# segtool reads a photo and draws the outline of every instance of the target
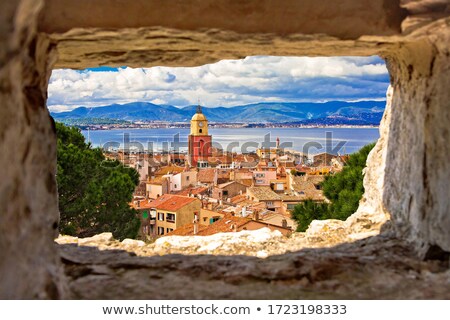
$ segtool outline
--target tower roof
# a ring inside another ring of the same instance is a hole
[[[202,112],[202,107],[201,109],[200,103],[197,107],[197,111],[196,112],[192,118],[191,120],[200,121],[205,121],[207,120],[205,116]]]

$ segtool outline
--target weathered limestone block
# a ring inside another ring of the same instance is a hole
[[[383,194],[383,205],[391,215],[395,229],[400,237],[406,238],[413,243],[417,251],[423,256],[438,254],[443,251],[450,252],[450,189],[448,184],[450,180],[450,127],[450,36],[449,19],[444,19],[433,23],[412,35],[418,41],[408,43],[387,58],[388,66],[392,79],[394,94],[392,100],[391,114],[385,164],[385,176]]]
[[[140,240],[136,240],[127,238],[121,242],[125,247],[132,248],[137,248],[145,246],[145,242]]]
[[[410,241],[423,257],[446,257],[441,251],[450,251],[449,181],[450,175],[449,149],[450,99],[449,4],[444,0],[401,0],[400,4],[408,11],[407,19],[398,1],[383,0],[305,1],[252,1],[242,2],[194,0],[170,4],[166,1],[84,0],[47,0],[38,32],[37,17],[44,4],[44,0],[9,0],[0,2],[0,141],[2,148],[0,165],[0,298],[60,298],[65,296],[65,284],[60,268],[60,261],[53,242],[58,230],[57,190],[55,180],[56,151],[54,129],[45,106],[47,85],[51,66],[81,68],[101,65],[147,67],[156,65],[177,66],[192,66],[229,58],[240,58],[251,55],[380,55],[386,58],[391,75],[393,95],[381,127],[381,139],[370,155],[365,179],[366,193],[357,214],[344,223],[336,223],[329,235],[331,240],[338,233],[345,239],[356,239],[376,233],[389,214],[397,235]],[[141,259],[123,262],[129,255],[110,250],[98,252],[97,248],[73,245],[80,239],[64,239],[72,242],[66,250],[76,250],[65,260],[81,262],[81,271],[69,265],[65,273],[74,278],[71,288],[78,297],[93,298],[139,297],[144,290],[151,297],[164,297],[162,293],[175,292],[171,297],[211,297],[218,292],[211,283],[224,284],[224,279],[230,283],[222,297],[248,297],[247,292],[260,293],[266,298],[274,291],[267,283],[274,280],[283,297],[294,291],[277,281],[303,279],[307,283],[323,276],[330,282],[307,288],[304,293],[288,297],[310,297],[313,288],[322,291],[324,286],[334,295],[337,276],[353,280],[360,270],[360,278],[350,283],[340,281],[341,297],[370,297],[372,286],[394,280],[398,293],[412,293],[410,297],[448,297],[448,273],[438,273],[430,283],[415,260],[405,254],[406,248],[394,239],[387,239],[385,234],[341,247],[337,255],[349,253],[351,259],[340,273],[336,272],[336,257],[332,251],[314,251],[275,258],[269,257],[272,252],[282,253],[327,243],[312,236],[294,235],[293,239],[261,242],[265,246],[233,247],[230,254],[253,252],[260,257],[267,257],[267,264],[261,265],[253,260],[243,269],[238,263],[231,267],[228,261],[239,263],[242,259],[233,257],[214,265],[210,256],[200,260],[166,257],[150,259],[147,277],[159,279],[161,270],[174,269],[175,273],[164,273],[161,286],[149,287],[136,267],[145,262]],[[111,239],[99,243],[98,248],[122,248],[127,246]],[[413,269],[422,282],[408,280],[409,274],[399,275],[398,270]],[[199,282],[192,281],[198,274],[205,275],[212,270],[216,274]],[[307,273],[301,265],[315,252]],[[324,254],[331,256],[324,266],[316,266],[314,262],[324,260]],[[134,284],[135,296],[121,288]],[[386,288],[378,297],[395,297]],[[236,286],[232,282],[250,286],[248,292]],[[251,282],[256,274],[261,279],[255,288]],[[203,252],[220,252],[211,246]],[[356,295],[345,295],[354,289],[360,289]],[[134,247],[145,255],[145,246]],[[167,290],[167,283],[174,283],[172,290]],[[55,47],[60,55],[56,63]],[[326,222],[318,228],[324,232]],[[121,289],[104,291],[104,287]],[[425,270],[434,269],[432,262]],[[391,269],[380,277],[387,266]],[[410,267],[405,268],[404,257]]]
[[[233,1],[224,0],[156,1],[136,0],[131,2],[124,0],[47,0],[39,31],[48,33],[57,46],[59,58],[55,66],[59,68],[83,68],[104,65],[112,66],[149,67],[158,65],[171,66],[194,66],[216,62],[223,59],[239,59],[252,55],[305,56],[368,55],[379,54],[396,44],[387,36],[400,34],[402,20],[407,12],[398,5],[400,0],[342,0],[338,3],[334,0],[286,0],[281,3],[269,0]]]
[[[56,168],[56,145],[55,132],[46,107],[46,92],[52,56],[50,44],[46,37],[37,35],[37,17],[44,1],[28,0],[14,0],[0,2],[0,142],[2,151],[0,157],[0,299],[21,298],[60,298],[64,296],[63,284],[59,258],[53,239],[57,234],[59,216],[57,207]]]
[[[365,191],[359,205],[357,212],[355,213],[346,220],[346,225],[350,233],[355,235],[358,239],[362,234],[371,235],[378,234],[382,227],[390,218],[389,214],[382,205],[382,198],[385,176],[385,166],[388,138],[389,140],[389,127],[391,120],[391,108],[393,92],[393,88],[389,86],[386,96],[386,108],[379,128],[380,136],[375,146],[369,154],[367,161],[367,167],[363,170],[364,174],[364,185]],[[358,236],[355,234],[361,234]]]
[[[78,243],[79,245],[92,246],[106,245],[112,241],[114,240],[112,233],[108,232],[103,232],[105,233],[98,234],[91,237],[81,238],[78,239]]]
[[[57,32],[62,33],[73,28],[99,28],[110,29],[152,27],[157,26],[182,30],[217,29],[227,30],[242,34],[261,33],[284,34],[325,34],[343,39],[356,39],[362,35],[386,35],[395,34],[400,31],[400,24],[406,13],[399,5],[399,0],[330,0],[285,0],[281,2],[269,0],[252,0],[240,1],[218,0],[197,0],[179,1],[157,0],[94,0],[46,0],[46,8],[40,24],[40,30],[49,33]]]
[[[328,247],[336,245],[347,241],[349,231],[344,221],[332,219],[327,220],[316,220],[312,221],[305,233],[305,235],[309,245],[315,247]]]
[[[65,269],[74,298],[85,299],[445,299],[449,299],[450,270],[442,263],[418,261],[409,248],[401,240],[383,235],[329,248],[305,249],[300,251],[268,256],[264,249],[257,252],[255,257],[235,254],[219,255],[195,255],[175,254],[160,256],[136,256],[120,250],[100,250],[96,247],[65,245],[59,246],[65,265]]]

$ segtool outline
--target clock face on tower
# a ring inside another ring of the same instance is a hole
[[[202,128],[204,124],[203,122],[199,122],[199,124],[198,124],[200,128]]]

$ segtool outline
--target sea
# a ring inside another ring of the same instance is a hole
[[[307,154],[314,154],[324,152],[335,154],[347,154],[354,153],[369,143],[376,142],[379,137],[379,128],[358,127],[332,128],[325,128],[209,128],[209,133],[212,137],[213,145],[222,149],[239,153],[245,153],[254,151],[259,147],[275,147],[278,139],[280,147],[286,150],[298,151]],[[81,131],[86,139],[95,147],[101,147],[107,150],[122,148],[127,145],[130,150],[137,149],[156,152],[171,150],[182,152],[187,152],[187,138],[189,134],[189,129],[179,128],[139,128],[137,129],[85,130]]]

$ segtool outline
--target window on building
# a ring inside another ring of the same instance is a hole
[[[186,181],[189,181],[189,178],[191,177],[187,176],[186,177]]]
[[[172,228],[168,228],[166,229],[167,233],[171,232],[175,229]]]
[[[272,201],[268,201],[266,202],[267,206],[273,206],[273,202]]]
[[[209,224],[212,224],[217,221],[221,219],[220,218],[219,216],[214,216],[216,217],[211,217],[209,220]]]
[[[164,235],[164,228],[162,227],[158,227],[158,235]]]
[[[160,221],[164,221],[164,213],[158,213],[158,220]]]
[[[168,222],[175,222],[175,214],[169,213],[167,213],[166,220]]]
[[[177,188],[177,184],[174,184],[174,188],[176,189]]]

